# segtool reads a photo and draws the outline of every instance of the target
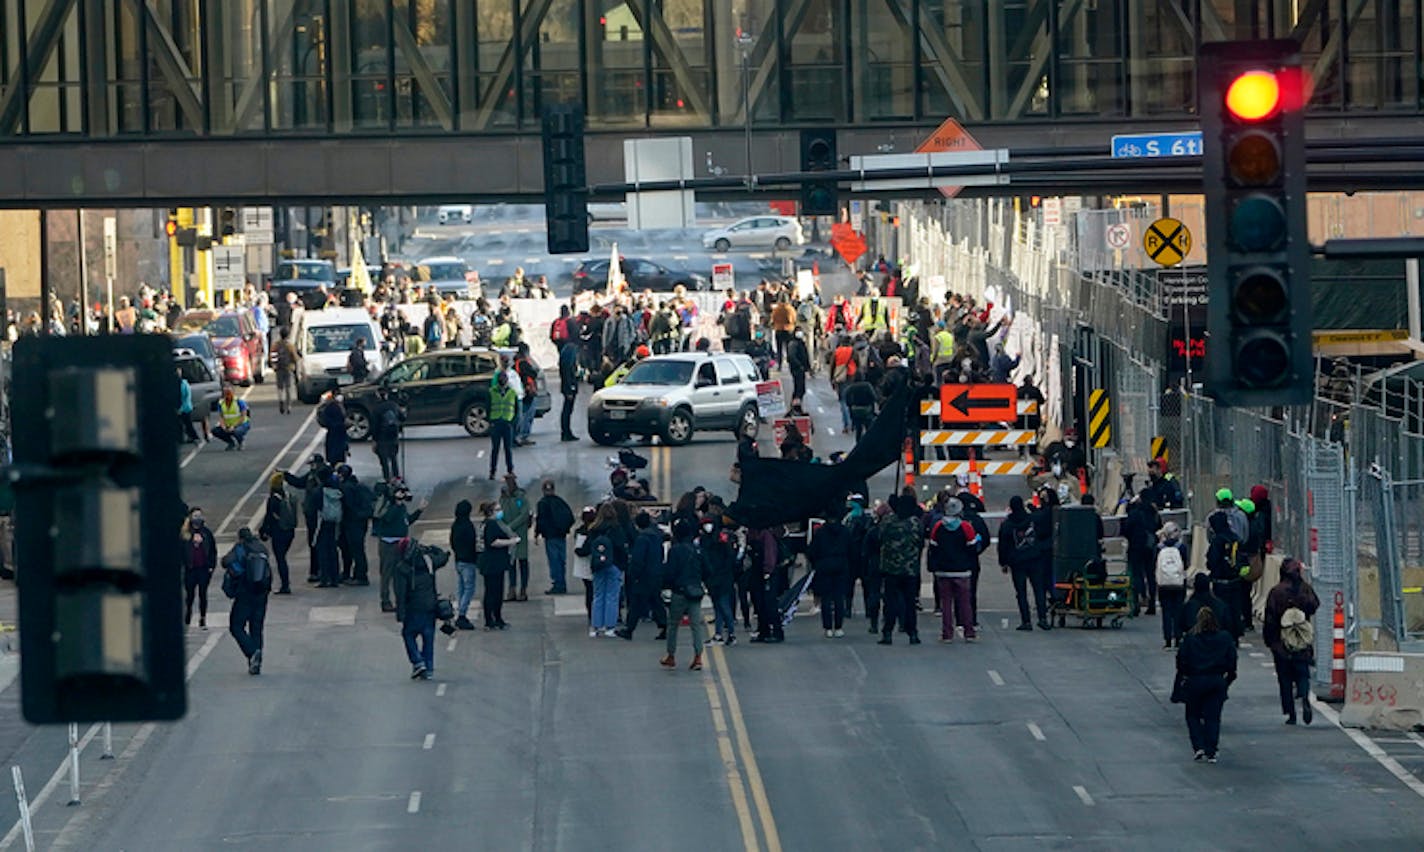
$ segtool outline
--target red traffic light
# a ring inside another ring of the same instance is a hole
[[[1235,118],[1242,121],[1258,121],[1271,117],[1281,107],[1282,97],[1281,83],[1275,72],[1259,69],[1242,72],[1230,83],[1225,96],[1225,104],[1229,113]]]
[[[170,238],[176,237],[178,230],[178,223],[174,220],[170,219],[165,224],[165,234]]]

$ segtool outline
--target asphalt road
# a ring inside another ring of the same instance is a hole
[[[464,632],[439,642],[435,681],[412,682],[393,618],[380,614],[375,588],[317,590],[299,582],[296,595],[271,600],[264,674],[251,678],[219,614],[211,631],[190,631],[190,712],[177,724],[115,726],[115,761],[99,761],[100,738],[88,740],[81,759],[83,805],[66,808],[67,782],[46,785],[65,755],[63,729],[34,729],[17,722],[15,686],[0,691],[0,755],[22,767],[31,798],[51,786],[34,813],[39,848],[97,850],[485,848],[489,849],[1198,849],[1416,849],[1424,845],[1424,812],[1418,797],[1324,718],[1311,727],[1283,728],[1274,706],[1275,682],[1258,642],[1250,636],[1227,710],[1220,765],[1193,764],[1179,709],[1167,702],[1172,658],[1161,651],[1156,619],[1139,619],[1119,631],[1013,632],[1009,583],[990,569],[982,593],[984,637],[977,645],[927,643],[878,647],[858,616],[840,641],[822,639],[816,618],[798,618],[785,645],[714,649],[706,671],[689,673],[686,637],[676,673],[658,669],[661,646],[644,630],[634,642],[586,638],[581,599],[543,597],[506,606],[507,633]],[[206,446],[184,468],[184,491],[227,539],[256,511],[267,472],[299,462],[320,438],[303,409],[277,416],[269,387],[251,393],[257,424],[243,454]],[[480,442],[451,429],[413,429],[406,452],[414,489],[432,500],[421,535],[440,540],[456,499],[492,497]],[[548,475],[577,506],[607,490],[606,448],[557,442],[557,423],[546,416],[535,426],[536,447],[516,451],[516,469],[527,483]],[[719,433],[682,448],[653,448],[649,480],[660,493],[701,484],[728,495],[732,441]],[[847,447],[824,384],[812,383],[818,452]],[[1380,736],[1376,741],[1410,771],[1424,766],[1424,746]],[[0,799],[0,830],[16,822],[12,797]],[[377,470],[368,447],[353,454],[360,475]],[[544,563],[536,548],[533,589],[542,592]],[[878,495],[894,486],[888,473],[872,486]],[[454,577],[442,570],[441,590],[454,590]],[[299,545],[295,576],[306,576]],[[16,848],[17,828],[0,845]]]

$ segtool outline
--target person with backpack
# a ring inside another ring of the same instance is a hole
[[[299,355],[290,340],[290,328],[284,325],[278,330],[278,339],[274,347],[276,387],[280,414],[290,414]]]
[[[482,520],[478,533],[483,544],[483,549],[480,554],[479,571],[485,583],[485,588],[482,603],[485,631],[508,629],[508,625],[502,617],[503,589],[505,576],[512,566],[511,551],[521,540],[503,522],[503,512],[494,501],[485,501],[479,508]]]
[[[701,604],[708,578],[707,562],[693,542],[696,526],[683,517],[672,524],[673,543],[668,553],[664,578],[665,598],[668,602],[666,654],[659,662],[664,669],[676,669],[677,636],[683,617],[687,618],[691,628],[694,656],[689,666],[690,671],[702,670],[702,653],[706,635],[706,623],[701,611]]]
[[[284,474],[274,473],[269,480],[269,492],[262,521],[258,530],[261,541],[271,541],[273,555],[276,561],[280,585],[274,594],[291,595],[289,568],[287,555],[294,540],[297,524],[297,511],[294,502],[286,490]]]
[[[593,576],[593,603],[589,637],[614,636],[618,621],[619,599],[622,588],[623,570],[628,564],[630,544],[618,519],[613,503],[609,501],[599,506],[584,546]]]
[[[364,383],[370,375],[370,368],[366,359],[364,342],[363,338],[358,336],[353,339],[350,349],[346,366],[347,373],[351,375],[354,383]]]
[[[371,535],[378,539],[378,565],[380,588],[381,612],[393,614],[396,610],[391,598],[395,567],[399,559],[398,543],[408,536],[411,525],[418,521],[426,507],[426,502],[412,512],[406,507],[414,499],[408,487],[401,481],[395,480],[390,483],[378,483],[374,490],[376,499]]]
[[[400,438],[404,414],[388,388],[383,386],[378,388],[377,393],[378,402],[371,412],[371,426],[373,450],[381,465],[382,479],[386,481],[399,478],[402,473],[399,462]]]
[[[536,540],[543,538],[550,577],[550,588],[546,590],[545,595],[562,595],[567,593],[566,579],[567,561],[567,539],[575,524],[572,508],[556,493],[555,482],[547,478],[541,485],[542,495],[535,508],[534,536]]]
[[[1314,720],[1310,698],[1310,669],[1314,662],[1314,634],[1313,617],[1319,607],[1319,599],[1312,587],[1303,577],[1303,567],[1297,559],[1287,558],[1281,564],[1281,580],[1267,595],[1262,624],[1262,641],[1272,651],[1282,710],[1287,725],[1296,725],[1295,698],[1300,699],[1302,720],[1308,725]]]
[[[623,627],[614,631],[617,637],[631,641],[639,623],[644,620],[650,620],[659,626],[661,638],[665,639],[666,624],[665,607],[660,597],[663,585],[664,563],[664,534],[646,511],[639,511],[633,520],[636,531],[630,548],[626,581],[627,610]],[[590,629],[590,638],[596,634]]]
[[[1243,511],[1236,506],[1230,488],[1221,488],[1216,493],[1217,508],[1209,514],[1206,523],[1208,537],[1207,566],[1215,596],[1228,607],[1227,617],[1221,621],[1221,626],[1239,640],[1247,619],[1239,607],[1240,596],[1239,588],[1243,578],[1249,573],[1249,556],[1246,546],[1249,536],[1249,521]]]
[[[367,530],[375,509],[375,495],[371,488],[360,481],[349,465],[342,465],[338,468],[343,510],[339,538],[339,547],[342,564],[341,576],[343,582],[358,586],[369,586],[368,561],[365,546]]]
[[[318,588],[333,588],[340,585],[340,567],[339,544],[344,509],[339,478],[333,471],[322,484],[316,545],[318,573]]]
[[[574,338],[573,323],[570,306],[566,304],[560,306],[559,316],[551,322],[550,327],[549,338],[556,350],[561,349],[565,343],[571,342]]]
[[[1162,525],[1160,517],[1155,509],[1140,491],[1129,501],[1122,525],[1121,532],[1127,543],[1127,558],[1134,598],[1132,610],[1134,616],[1140,611],[1142,604],[1146,603],[1146,615],[1156,615],[1156,596],[1157,588],[1155,566],[1158,539],[1156,534]]]
[[[805,399],[807,374],[811,372],[812,365],[805,333],[799,330],[795,330],[787,342],[785,348],[786,365],[791,373],[793,382],[792,399]]]
[[[1199,610],[1192,630],[1187,634],[1177,652],[1176,665],[1178,685],[1173,692],[1185,705],[1185,716],[1195,760],[1216,764],[1218,755],[1221,713],[1228,696],[1228,688],[1237,676],[1237,649],[1231,635],[1218,624],[1215,611],[1208,606]]]
[[[842,523],[849,535],[848,556],[850,573],[848,578],[846,608],[847,617],[853,616],[856,581],[860,582],[862,591],[863,611],[869,623],[869,633],[878,635],[881,589],[881,581],[878,569],[878,546],[871,547],[869,539],[875,527],[875,517],[865,509],[866,500],[862,492],[858,491],[847,496]]]
[[[949,643],[954,639],[956,618],[967,642],[976,642],[976,629],[970,597],[970,584],[974,566],[977,562],[981,540],[979,532],[964,519],[964,505],[959,499],[951,497],[945,504],[944,514],[931,527],[928,538],[927,567],[934,576],[941,605],[942,627],[940,642]]]
[[[847,589],[850,573],[849,553],[851,546],[851,532],[842,524],[839,513],[831,512],[824,523],[813,530],[806,552],[813,571],[812,590],[821,600],[821,624],[826,638],[840,638],[844,636],[844,620],[847,610]]]
[[[880,570],[883,579],[885,612],[879,645],[891,645],[897,619],[909,637],[909,645],[921,644],[917,626],[917,609],[919,594],[919,575],[923,533],[919,507],[912,496],[896,495],[889,500],[891,511],[881,523],[879,536]]]
[[[1155,558],[1155,576],[1158,600],[1161,605],[1162,634],[1164,641],[1164,649],[1168,650],[1180,643],[1183,631],[1179,623],[1180,612],[1185,600],[1187,548],[1177,523],[1169,520],[1157,534],[1159,544]]]
[[[427,350],[433,350],[441,348],[444,339],[445,329],[445,324],[438,304],[432,302],[429,306],[429,311],[422,328],[422,342]]]
[[[1207,573],[1197,573],[1191,577],[1192,594],[1183,605],[1178,615],[1177,624],[1177,635],[1184,635],[1190,631],[1195,624],[1200,610],[1207,607],[1212,610],[1219,625],[1224,625],[1226,619],[1230,617],[1231,609],[1227,603],[1219,599],[1214,593],[1212,580]]]
[[[222,559],[224,571],[223,590],[233,602],[230,614],[230,632],[247,660],[249,675],[260,675],[264,642],[263,630],[268,601],[272,586],[272,576],[267,550],[248,527],[242,527],[238,533],[238,541]]]
[[[411,679],[430,680],[435,674],[434,643],[439,601],[434,572],[449,562],[449,552],[437,547],[423,546],[414,537],[408,537],[399,545],[400,559],[396,567],[396,618],[402,625],[401,633],[408,659],[412,666]]]
[[[1027,510],[1022,497],[1015,495],[1009,500],[1009,513],[1001,524],[998,533],[998,559],[1003,573],[1011,575],[1021,622],[1016,630],[1029,632],[1033,630],[1027,591],[1032,588],[1034,609],[1041,629],[1047,629],[1047,598],[1039,565],[1041,558],[1036,526],[1033,518]]]

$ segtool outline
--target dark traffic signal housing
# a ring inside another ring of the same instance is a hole
[[[182,516],[173,415],[179,400],[170,341],[163,334],[91,337],[26,337],[15,343],[13,371],[14,463],[9,472],[16,496],[14,512],[21,657],[21,701],[24,718],[35,724],[62,722],[172,720],[185,714],[186,696],[179,539]]]
[[[829,172],[838,170],[837,137],[835,129],[801,130],[800,137],[801,172]],[[807,216],[838,215],[838,184],[833,180],[807,180],[802,183],[800,198],[800,213]]]
[[[552,254],[583,253],[589,250],[588,214],[584,140],[584,113],[581,105],[564,104],[545,107],[542,119],[542,140],[548,252]]]
[[[1310,94],[1296,42],[1276,41],[1204,43],[1198,67],[1199,112],[1203,131],[1203,169],[1209,281],[1207,360],[1207,391],[1219,401],[1227,405],[1266,406],[1308,403],[1313,395],[1312,314],[1309,269],[1311,250],[1308,242],[1304,110]]]

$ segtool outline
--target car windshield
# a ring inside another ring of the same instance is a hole
[[[242,336],[238,319],[231,315],[225,315],[216,318],[207,323],[203,328],[211,335],[218,338],[234,338]]]
[[[195,358],[183,358],[175,361],[178,371],[190,384],[207,383],[213,382],[214,378],[203,361]]]
[[[364,349],[371,349],[375,346],[370,327],[366,325],[350,324],[311,327],[307,329],[306,335],[307,351],[313,353],[332,353],[349,351],[354,340],[360,339]]]
[[[420,278],[424,281],[464,281],[466,272],[465,264],[456,262],[440,262],[438,263],[424,264],[418,267]]]
[[[209,336],[193,334],[175,338],[173,344],[175,348],[186,348],[192,350],[199,355],[210,356],[212,352],[210,340]]]
[[[672,359],[671,361],[645,361],[634,366],[620,383],[630,385],[647,385],[678,386],[685,385],[690,381],[693,371],[693,362]]]
[[[279,280],[299,280],[325,282],[336,281],[334,268],[324,263],[284,263],[279,266],[275,278]]]

